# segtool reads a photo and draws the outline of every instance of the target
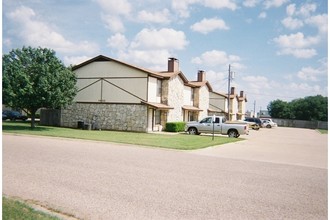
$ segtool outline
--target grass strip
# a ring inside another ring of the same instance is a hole
[[[28,205],[22,202],[12,199],[4,197],[2,199],[2,219],[5,220],[56,220],[60,220],[60,219],[54,216],[49,215],[40,211],[38,211],[34,209]]]
[[[324,129],[318,129],[318,131],[322,134],[328,134],[328,130]]]
[[[188,150],[192,150],[239,141],[244,139],[238,138],[229,138],[225,136],[215,136],[213,141],[211,136],[194,135],[180,134],[165,134],[145,133],[110,131],[93,131],[59,127],[39,126],[31,130],[29,123],[15,122],[3,122],[2,128],[4,133],[9,133],[33,135],[46,136],[70,138],[84,139],[91,140],[112,142],[148,146],[158,147],[171,149]]]

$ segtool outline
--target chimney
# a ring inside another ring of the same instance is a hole
[[[240,91],[240,97],[244,97],[244,91]]]
[[[203,70],[199,70],[198,72],[197,81],[200,82],[206,81],[206,75],[204,71]]]
[[[169,58],[168,61],[168,72],[175,72],[179,71],[179,63],[178,59],[174,58]]]
[[[235,87],[231,87],[231,95],[235,95]]]

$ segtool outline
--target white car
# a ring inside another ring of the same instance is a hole
[[[277,123],[273,122],[272,119],[268,118],[265,118],[261,119],[262,121],[263,128],[264,127],[268,128],[277,127]]]

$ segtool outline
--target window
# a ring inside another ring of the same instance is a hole
[[[157,80],[157,97],[161,97],[162,91],[162,81],[158,79]]]
[[[190,111],[188,111],[188,121],[194,121],[194,112]]]
[[[155,124],[161,124],[161,111],[159,110],[155,110]]]
[[[212,117],[208,117],[206,118],[199,122],[202,123],[212,123]]]
[[[191,88],[191,101],[194,101],[194,90],[195,89]]]

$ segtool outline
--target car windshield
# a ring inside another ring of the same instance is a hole
[[[211,123],[212,122],[212,118],[210,117],[208,117],[200,121],[200,123]]]

